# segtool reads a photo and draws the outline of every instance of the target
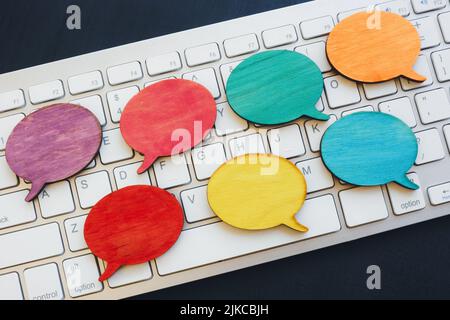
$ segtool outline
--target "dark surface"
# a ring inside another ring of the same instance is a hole
[[[447,217],[356,241],[247,269],[148,294],[138,297],[142,299],[293,299],[302,298],[450,298],[450,217]],[[31,1],[27,0],[3,0],[0,5],[0,73],[14,70],[148,38],[301,2],[293,0],[140,0],[86,0],[82,1],[50,0]],[[69,4],[79,4],[82,10],[82,31],[70,31],[65,27],[66,9]],[[374,263],[382,268],[382,290],[376,292],[366,289],[366,268]]]

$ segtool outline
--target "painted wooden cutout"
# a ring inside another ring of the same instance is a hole
[[[131,147],[144,155],[145,159],[143,165],[138,169],[138,173],[142,173],[148,169],[158,157],[180,154],[190,149],[201,142],[208,134],[215,122],[217,113],[215,100],[208,89],[193,81],[177,79],[172,79],[159,82],[148,87],[133,97],[125,107],[121,117],[121,131],[125,140]]]
[[[418,152],[418,146],[416,137],[410,128],[399,119],[388,114],[376,112],[359,112],[347,116],[334,123],[325,133],[321,143],[322,157],[325,164],[332,173],[345,182],[360,186],[374,186],[383,185],[391,182],[395,182],[407,188],[417,190],[419,187],[408,179],[406,175],[416,160]]]
[[[276,125],[289,122],[299,118],[304,115],[319,120],[328,120],[329,116],[319,112],[315,106],[322,94],[324,84],[322,74],[317,65],[307,57],[299,53],[285,50],[275,50],[260,53],[252,56],[239,64],[232,72],[227,82],[226,89],[228,100],[232,109],[241,117],[251,122],[263,125]]]
[[[421,45],[419,34],[410,21],[396,14],[376,10],[378,11],[357,13],[345,19],[336,26],[330,34],[327,43],[326,50],[328,58],[333,66],[343,75],[357,81],[370,83],[386,81],[401,76],[408,78],[415,81],[424,82],[426,78],[416,73],[413,68],[420,53]]]
[[[162,255],[173,246],[179,237],[184,223],[182,208],[174,196],[166,191],[154,186],[132,186],[121,189],[108,195],[99,201],[90,212],[85,222],[84,235],[86,242],[93,254],[107,262],[107,268],[98,281],[104,281],[111,277],[121,266],[128,265],[140,264],[156,258]]]
[[[210,180],[207,192],[209,204],[214,212],[225,222],[235,227],[248,230],[259,230],[272,228],[283,224],[298,231],[307,232],[308,228],[300,224],[295,217],[303,205],[306,197],[307,188],[305,179],[302,173],[296,166],[286,159],[274,155],[264,154],[252,154],[238,157],[231,160],[220,167],[213,175]]]
[[[7,142],[6,149],[6,159],[12,171],[25,180],[32,183],[31,189],[25,200],[30,201],[37,196],[46,184],[62,180],[70,177],[85,168],[93,159],[99,150],[101,142],[101,127],[95,115],[87,109],[77,105],[69,104],[54,104],[37,110],[26,117],[15,127]]]

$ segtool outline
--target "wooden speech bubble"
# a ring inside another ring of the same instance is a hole
[[[87,244],[93,254],[107,262],[107,268],[98,281],[104,281],[113,275],[121,266],[139,264],[149,261],[160,256],[172,247],[179,237],[184,223],[182,209],[175,197],[166,191],[153,186],[131,186],[119,190],[108,195],[99,201],[90,212],[85,223],[84,236]]]
[[[396,14],[379,11],[357,13],[345,19],[337,25],[330,34],[327,42],[326,51],[331,64],[343,75],[353,80],[370,83],[386,81],[401,76],[408,78],[415,81],[424,82],[426,78],[416,73],[413,68],[420,53],[421,45],[419,34],[410,21]]]
[[[77,173],[86,167],[93,159],[99,150],[101,142],[101,127],[95,115],[87,109],[77,105],[69,104],[55,104],[35,111],[22,120],[15,128],[7,141],[6,150],[6,159],[11,169],[19,176],[32,183],[31,189],[25,200],[30,201],[39,194],[45,184],[63,180]]]
[[[306,197],[307,188],[305,179],[301,171],[291,162],[278,156],[266,154],[251,154],[234,158],[220,167],[212,176],[207,191],[209,204],[214,212],[225,222],[235,227],[248,230],[260,230],[272,228],[280,225],[284,225],[301,232],[307,232],[308,228],[302,225],[296,220],[295,215],[303,205]]]
[[[391,182],[395,182],[407,188],[415,190],[419,187],[408,179],[406,175],[416,160],[418,151],[417,139],[409,126],[396,117],[380,112],[359,112],[347,116],[341,119],[328,128],[323,137],[321,145],[322,158],[328,169],[340,179],[351,184],[362,186],[374,186],[383,185]]]
[[[217,114],[216,103],[210,92],[203,86],[193,81],[177,79],[170,79],[159,82],[148,87],[133,97],[127,104],[121,117],[121,132],[125,140],[131,147],[144,155],[144,162],[137,172],[142,173],[149,168],[158,157],[175,155],[185,152],[200,143],[208,134],[215,122]]]

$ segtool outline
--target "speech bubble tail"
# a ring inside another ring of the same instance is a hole
[[[296,220],[295,216],[294,216],[289,219],[289,220],[284,222],[283,224],[295,230],[302,232],[308,232],[309,230],[309,228],[301,224]]]
[[[309,117],[317,120],[328,121],[330,118],[330,116],[326,114],[322,113],[316,109],[314,108],[310,110],[305,114],[305,115]]]
[[[398,184],[409,189],[414,190],[418,190],[420,187],[416,184],[414,183],[405,176],[404,176],[399,179],[395,181]]]
[[[31,190],[30,191],[25,199],[25,201],[29,202],[33,200],[41,191],[43,188],[45,184],[45,182],[32,182]]]
[[[405,77],[414,81],[419,82],[423,82],[427,80],[427,78],[419,74],[415,71],[413,69],[402,74]]]
[[[102,282],[110,278],[121,266],[121,264],[113,263],[108,263],[105,272],[99,277],[99,281]]]
[[[141,165],[137,171],[138,174],[141,174],[148,170],[153,163],[154,163],[157,158],[156,156],[150,155],[144,155],[144,161],[142,165]]]

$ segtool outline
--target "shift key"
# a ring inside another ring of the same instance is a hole
[[[39,260],[59,255],[61,255],[64,251],[58,223],[52,223],[11,233],[0,235],[0,247],[1,251],[0,258],[0,269],[6,268],[21,264]]]

